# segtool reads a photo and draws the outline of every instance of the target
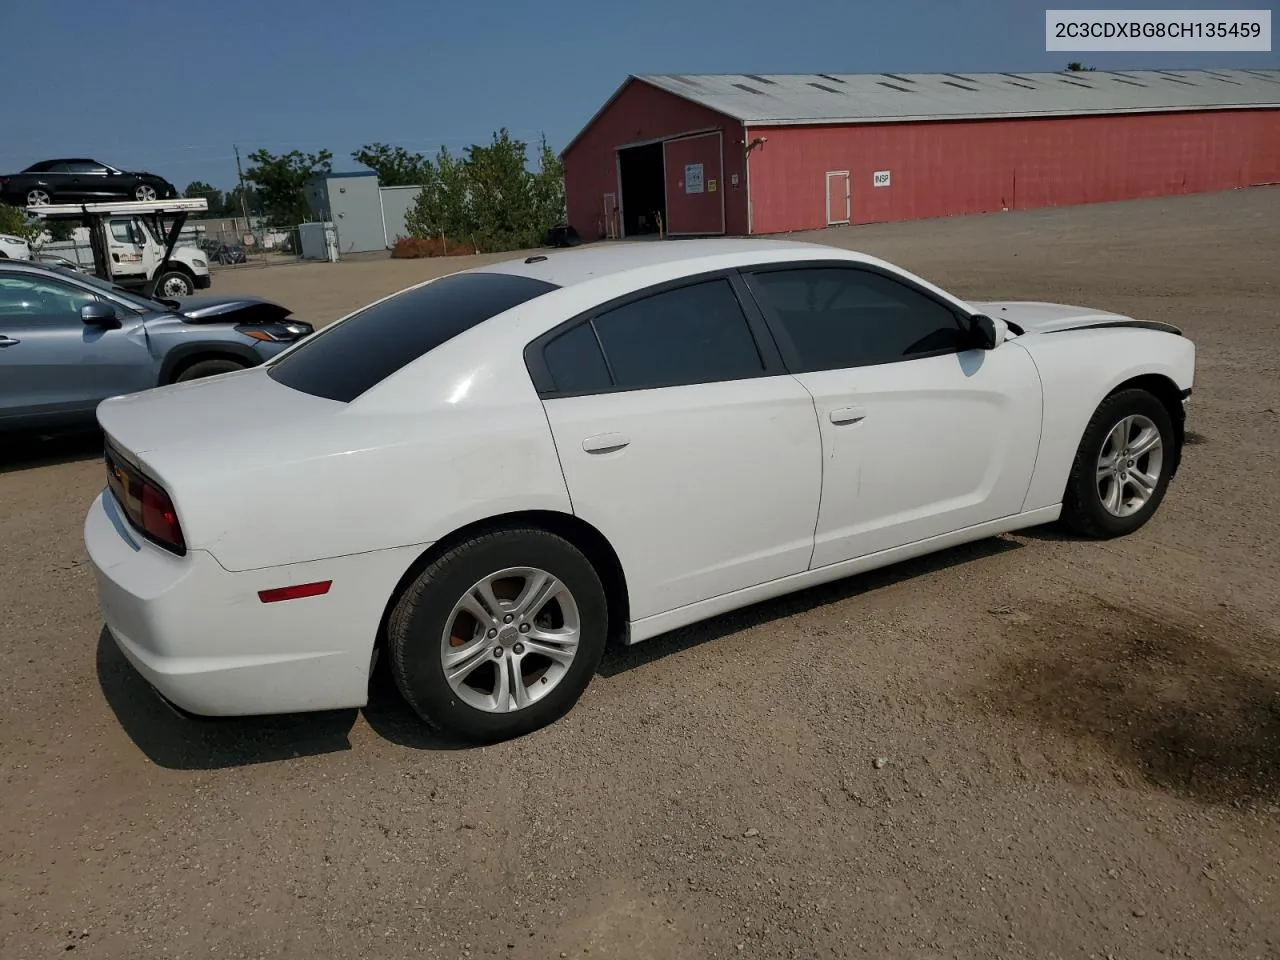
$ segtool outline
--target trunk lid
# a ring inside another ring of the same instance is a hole
[[[298,425],[345,409],[344,404],[298,392],[271,379],[262,365],[242,370],[110,398],[99,404],[96,416],[104,432],[128,455],[136,455],[152,461],[226,456],[234,447],[237,457],[251,451],[259,444],[267,450],[278,449],[281,433],[294,431]]]

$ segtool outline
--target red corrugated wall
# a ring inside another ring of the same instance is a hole
[[[715,128],[723,130],[724,169],[723,180],[717,188],[724,191],[726,233],[743,236],[747,231],[745,178],[743,174],[743,130],[738,121],[668,93],[642,81],[630,80],[612,103],[564,154],[564,164],[568,221],[585,240],[601,238],[604,193],[618,193],[616,148],[623,145]],[[735,187],[730,182],[735,173],[740,181]]]
[[[771,233],[825,227],[825,173],[843,169],[851,172],[851,223],[868,223],[1211,191],[1280,181],[1280,110],[1232,110],[1190,113],[1040,119],[753,128],[748,135],[769,138],[749,156],[753,233]],[[874,171],[890,170],[890,186],[872,187]]]

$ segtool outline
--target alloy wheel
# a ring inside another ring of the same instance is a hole
[[[581,637],[581,621],[577,603],[565,584],[546,571],[531,567],[512,567],[494,573],[474,583],[455,604],[444,625],[440,653],[445,678],[456,695],[469,706],[490,713],[511,713],[536,703],[556,688],[573,664]]]
[[[1135,414],[1123,418],[1107,432],[1096,462],[1097,493],[1104,509],[1115,517],[1127,517],[1139,511],[1148,503],[1159,483],[1163,466],[1163,439],[1155,423],[1146,416]]]

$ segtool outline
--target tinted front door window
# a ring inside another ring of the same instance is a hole
[[[19,276],[0,276],[0,321],[11,326],[43,327],[62,326],[78,329],[81,325],[79,313],[81,307],[96,300],[93,295],[74,287],[49,280]]]
[[[942,352],[963,350],[968,345],[958,317],[947,306],[893,279],[870,271],[835,267],[769,271],[752,275],[748,282],[764,310],[781,329],[789,357],[798,372],[882,364]]]

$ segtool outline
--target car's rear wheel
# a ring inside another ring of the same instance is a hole
[[[26,206],[42,206],[52,203],[52,195],[47,190],[40,188],[32,188],[27,191],[26,198]]]
[[[1130,534],[1144,525],[1155,512],[1166,493],[1176,456],[1176,436],[1168,410],[1158,398],[1143,389],[1127,389],[1107,397],[1098,407],[1085,430],[1079,446],[1065,493],[1062,518],[1066,527],[1080,534],[1101,539]]]
[[[151,201],[157,199],[157,192],[154,186],[146,183],[141,183],[136,186],[134,193],[135,199],[139,201]]]
[[[211,358],[193,363],[181,370],[179,374],[174,378],[174,382],[183,382],[235,371],[245,369],[245,365],[235,360],[224,358]]]
[[[387,637],[391,671],[403,696],[424,721],[444,734],[475,742],[492,742],[526,734],[558,720],[578,701],[599,664],[608,635],[607,598],[600,579],[588,559],[567,540],[543,530],[528,528],[483,533],[463,542],[430,563],[405,590],[389,617]]]

